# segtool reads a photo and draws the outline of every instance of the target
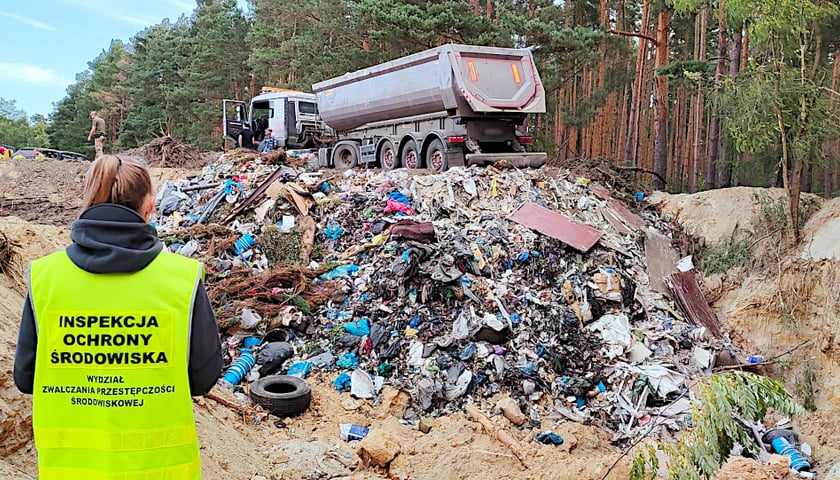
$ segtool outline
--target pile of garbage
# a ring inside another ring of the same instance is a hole
[[[240,393],[261,376],[323,374],[339,389],[358,399],[375,399],[386,384],[411,394],[403,419],[411,424],[476,405],[502,413],[515,425],[548,431],[553,423],[571,420],[611,428],[616,443],[626,443],[652,430],[682,430],[690,409],[687,382],[712,368],[727,342],[697,285],[689,257],[680,261],[670,245],[671,220],[645,207],[644,194],[627,195],[558,169],[519,170],[490,167],[454,168],[436,175],[409,170],[318,171],[316,158],[305,152],[275,152],[267,156],[239,150],[225,154],[195,177],[164,184],[158,194],[154,222],[169,250],[205,261],[208,285],[230,365],[222,385]]]

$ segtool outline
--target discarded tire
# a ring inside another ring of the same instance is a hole
[[[301,378],[284,375],[274,375],[262,378],[251,384],[250,393],[250,399],[276,416],[288,416],[295,415],[304,411],[308,408],[311,402],[311,389],[308,383]]]

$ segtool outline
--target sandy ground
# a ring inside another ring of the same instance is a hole
[[[601,479],[621,453],[609,444],[609,433],[572,423],[543,424],[566,439],[562,446],[547,446],[532,441],[535,431],[517,429],[500,416],[493,420],[519,441],[528,466],[525,470],[506,448],[461,413],[437,419],[428,435],[398,420],[406,398],[396,390],[385,390],[379,402],[351,400],[348,394],[340,394],[329,385],[335,373],[310,378],[313,385],[313,406],[297,418],[285,419],[255,415],[253,410],[231,409],[209,398],[195,399],[194,406],[202,450],[203,478],[213,480],[358,478],[363,479],[406,478],[417,479]],[[840,429],[832,414],[840,409],[840,346],[836,332],[840,331],[840,281],[831,238],[837,238],[834,218],[840,217],[840,202],[831,201],[806,224],[803,243],[776,270],[782,273],[781,281],[771,272],[748,272],[730,278],[713,304],[735,344],[769,357],[809,339],[810,343],[794,351],[787,363],[776,365],[776,372],[794,392],[806,366],[816,375],[813,393],[817,411],[795,424],[797,430],[812,446],[822,472],[840,460]],[[10,273],[0,278],[0,479],[36,479],[36,456],[31,435],[31,401],[13,387],[11,372],[19,318],[24,296],[23,272],[27,261],[62,247],[69,241],[67,226],[78,213],[81,184],[87,164],[68,162],[31,162],[25,165],[0,163],[0,230],[18,245],[19,258]],[[738,226],[749,225],[757,212],[750,205],[756,189],[732,189],[687,196],[662,196],[655,200],[706,241],[725,238]],[[400,449],[388,469],[362,465],[356,453],[357,442],[346,443],[339,438],[339,424],[352,422],[370,427],[372,432],[386,431]],[[778,468],[737,459],[730,462],[716,478],[771,479],[785,478]],[[794,303],[792,323],[773,307],[779,284]],[[155,169],[156,183],[184,176],[183,170]],[[628,478],[629,458],[624,458],[608,478]],[[230,402],[240,401],[230,393],[213,391]],[[12,213],[38,222],[15,218]],[[810,257],[802,258],[807,245]]]
[[[801,242],[785,250],[779,262],[762,269],[749,268],[721,278],[705,279],[717,286],[712,305],[726,331],[730,332],[734,344],[742,348],[744,356],[761,355],[767,358],[785,354],[771,365],[768,372],[780,379],[801,404],[811,395],[817,409],[807,417],[795,421],[794,428],[813,448],[818,471],[824,474],[840,460],[840,425],[836,420],[836,412],[840,411],[840,264],[837,240],[840,236],[840,199],[822,202],[821,208],[803,225]],[[749,228],[755,220],[761,221],[760,213],[751,200],[758,193],[782,194],[782,190],[774,190],[740,187],[700,193],[693,196],[658,194],[656,200],[666,212],[673,212],[697,236],[718,240],[725,238],[736,228]],[[810,389],[803,380],[807,374],[814,374],[814,380]],[[784,300],[784,306],[780,306],[780,298]]]
[[[503,445],[481,430],[480,426],[459,413],[436,420],[430,433],[422,434],[416,427],[402,424],[400,420],[408,396],[393,389],[386,389],[378,403],[350,399],[349,393],[340,394],[330,385],[335,373],[312,378],[314,403],[307,412],[293,419],[267,418],[229,408],[211,399],[203,398],[193,401],[202,452],[203,476],[206,480],[248,480],[260,475],[265,478],[286,479],[359,478],[463,479],[486,477],[501,479],[600,479],[619,456],[619,452],[609,444],[610,433],[572,423],[545,425],[566,439],[562,446],[548,446],[532,441],[537,432],[517,429],[501,416],[493,419],[520,442],[529,469],[524,469]],[[36,458],[31,429],[31,398],[17,392],[12,381],[12,369],[17,330],[25,291],[22,280],[15,275],[0,275],[0,393],[0,479],[36,479]],[[34,224],[15,217],[0,217],[0,231],[19,245],[17,264],[23,266],[31,259],[61,248],[69,241],[69,230],[62,227]],[[340,423],[356,423],[387,432],[399,441],[400,453],[390,465],[390,471],[361,465],[355,451],[358,442],[342,442],[339,433]],[[625,457],[607,479],[627,478],[629,459]],[[216,388],[213,393],[232,402],[239,401],[234,395]]]

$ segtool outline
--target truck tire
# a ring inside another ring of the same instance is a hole
[[[359,156],[359,152],[358,148],[355,144],[347,142],[339,143],[332,151],[334,167],[338,169],[345,170],[353,168],[358,164]]]
[[[389,140],[383,141],[383,143],[379,153],[379,162],[381,167],[385,169],[391,170],[399,168],[401,164],[393,143]]]
[[[401,158],[402,165],[410,169],[418,169],[422,167],[421,162],[420,153],[417,147],[416,141],[410,139],[403,147]]]
[[[311,402],[311,387],[306,381],[300,378],[284,375],[272,375],[258,379],[250,385],[250,399],[276,416],[292,416],[307,410]]]
[[[445,171],[448,167],[447,155],[442,142],[440,139],[434,139],[429,145],[427,149],[425,163],[426,167],[436,172],[440,172]]]

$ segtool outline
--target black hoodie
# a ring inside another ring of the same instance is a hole
[[[148,224],[132,209],[116,204],[99,204],[88,209],[71,225],[71,245],[65,249],[74,265],[90,273],[130,273],[144,269],[163,249],[155,228]],[[188,371],[191,395],[204,395],[213,387],[220,375],[223,364],[217,326],[212,308],[203,283],[200,283],[196,291],[193,310]],[[17,387],[22,393],[31,394],[33,390],[37,336],[34,311],[28,294],[23,311],[14,365],[14,380]]]

